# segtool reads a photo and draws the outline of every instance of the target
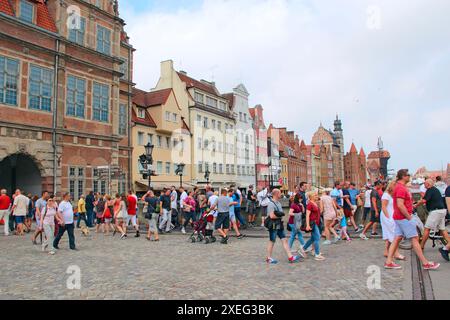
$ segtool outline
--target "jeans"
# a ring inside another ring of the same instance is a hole
[[[77,228],[80,228],[80,223],[82,219],[85,223],[88,228],[89,226],[89,224],[86,217],[86,213],[80,213],[77,221]]]
[[[45,246],[50,246],[50,251],[55,252],[56,249],[54,247],[54,239],[55,225],[51,225],[45,224],[44,223],[43,228],[46,238],[44,242],[43,240],[42,247],[43,248],[47,247]]]
[[[162,231],[165,226],[165,231],[168,232],[171,230],[171,211],[166,209],[161,209],[163,210],[163,214],[162,219],[159,226],[159,230],[160,228]]]
[[[69,245],[70,249],[74,250],[76,248],[75,245],[74,226],[73,222],[72,224],[66,224],[63,226],[60,225],[59,228],[58,233],[56,237],[53,242],[53,247],[56,248],[58,247],[60,241],[62,236],[64,235],[65,231],[67,231],[69,239]]]
[[[87,221],[88,227],[92,227],[94,222],[94,213],[93,208],[87,208]]]
[[[0,210],[0,220],[4,219],[4,233],[5,235],[9,235],[9,210]]]
[[[319,228],[315,223],[312,228],[311,238],[308,240],[304,246],[305,251],[307,249],[314,243],[315,253],[317,255],[321,254],[320,253],[320,242],[321,236]]]
[[[185,220],[183,226],[185,228],[187,227],[191,219],[193,223],[194,221],[195,223],[195,212],[191,211],[186,212],[185,210],[184,214],[184,218]]]
[[[239,207],[235,207],[234,210],[236,219],[238,220],[241,225],[246,225],[246,223],[244,219],[241,214],[241,208]]]
[[[303,237],[302,232],[296,229],[295,224],[290,224],[291,230],[291,235],[288,244],[289,244],[289,248],[292,248],[293,245],[298,234],[298,239],[301,245],[303,246],[305,245],[305,241]]]

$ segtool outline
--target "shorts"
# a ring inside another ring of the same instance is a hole
[[[128,226],[130,221],[131,221],[133,226],[137,226],[137,220],[136,215],[128,215],[126,221],[126,225]]]
[[[25,216],[15,216],[15,220],[16,224],[23,224],[25,220]]]
[[[272,229],[270,230],[269,231],[269,238],[271,242],[275,243],[276,241],[276,240],[277,235],[280,240],[285,239],[286,237],[285,231],[283,229],[277,230]]]
[[[103,220],[102,222],[103,218],[96,218],[97,225],[98,224],[102,224],[103,222]]]
[[[261,206],[261,216],[263,217],[267,217],[267,206]]]
[[[446,230],[445,221],[447,210],[445,209],[441,209],[443,210],[434,210],[430,212],[429,213],[428,217],[425,224],[425,228],[432,230],[436,230],[442,231]]]
[[[153,218],[152,216],[152,219],[147,220],[149,227],[149,231],[154,233],[158,232],[157,225],[157,218],[155,214]]]
[[[251,201],[249,201],[248,204],[248,209],[247,207],[248,213],[248,214],[253,215],[254,215],[256,211],[255,208],[255,202]]]
[[[344,208],[344,214],[346,218],[350,218],[353,217],[353,213],[352,209],[350,209]]]
[[[368,214],[371,212],[371,208],[364,207],[363,218],[364,221],[368,220],[367,219]]]
[[[235,212],[231,212],[229,213],[230,221],[233,223],[237,222],[236,221],[236,217]]]
[[[376,217],[376,213],[375,211],[371,211],[370,221],[373,223],[380,223],[380,214],[382,214],[380,211],[378,217]]]
[[[191,220],[194,221],[195,219],[195,212],[191,211],[184,211],[183,214],[183,216],[186,222],[187,221]]]
[[[417,225],[413,220],[409,220],[406,219],[402,220],[395,220],[395,237],[400,237],[404,238],[409,239],[416,237],[418,237],[417,226]]]
[[[112,219],[110,218],[105,218],[104,221],[105,224],[110,224]]]
[[[225,230],[229,229],[230,225],[230,216],[229,212],[224,212],[226,213],[219,213],[215,224],[215,229],[225,229]]]

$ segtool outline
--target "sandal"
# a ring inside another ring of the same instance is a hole
[[[394,258],[397,260],[400,261],[405,261],[406,259],[406,257],[402,255],[400,255]]]

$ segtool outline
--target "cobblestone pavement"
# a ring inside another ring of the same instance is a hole
[[[69,251],[66,235],[60,244],[61,250],[54,256],[40,252],[40,246],[32,246],[29,235],[22,237],[0,235],[1,268],[0,275],[0,299],[213,299],[404,299],[403,279],[407,270],[386,271],[382,268],[384,260],[382,254],[383,242],[379,240],[364,241],[356,239],[350,244],[345,243],[324,247],[323,252],[328,260],[316,263],[311,257],[297,264],[287,264],[282,250],[281,243],[277,242],[274,256],[280,260],[280,264],[268,266],[264,261],[267,239],[251,238],[240,240],[232,238],[227,246],[216,243],[211,245],[187,243],[187,236],[177,235],[162,236],[159,243],[148,242],[145,238],[120,240],[116,237],[93,234],[89,237],[83,237],[77,232],[77,244],[80,252]],[[367,268],[372,265],[379,266],[381,274],[381,290],[369,290],[367,286]],[[68,290],[66,283],[70,275],[66,273],[68,267],[74,265],[79,266],[81,271],[81,290]],[[403,263],[405,268],[410,268],[410,261]]]

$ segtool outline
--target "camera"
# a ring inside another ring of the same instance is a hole
[[[285,216],[285,213],[281,211],[276,210],[273,212],[275,213],[273,214],[279,218],[281,218]]]

